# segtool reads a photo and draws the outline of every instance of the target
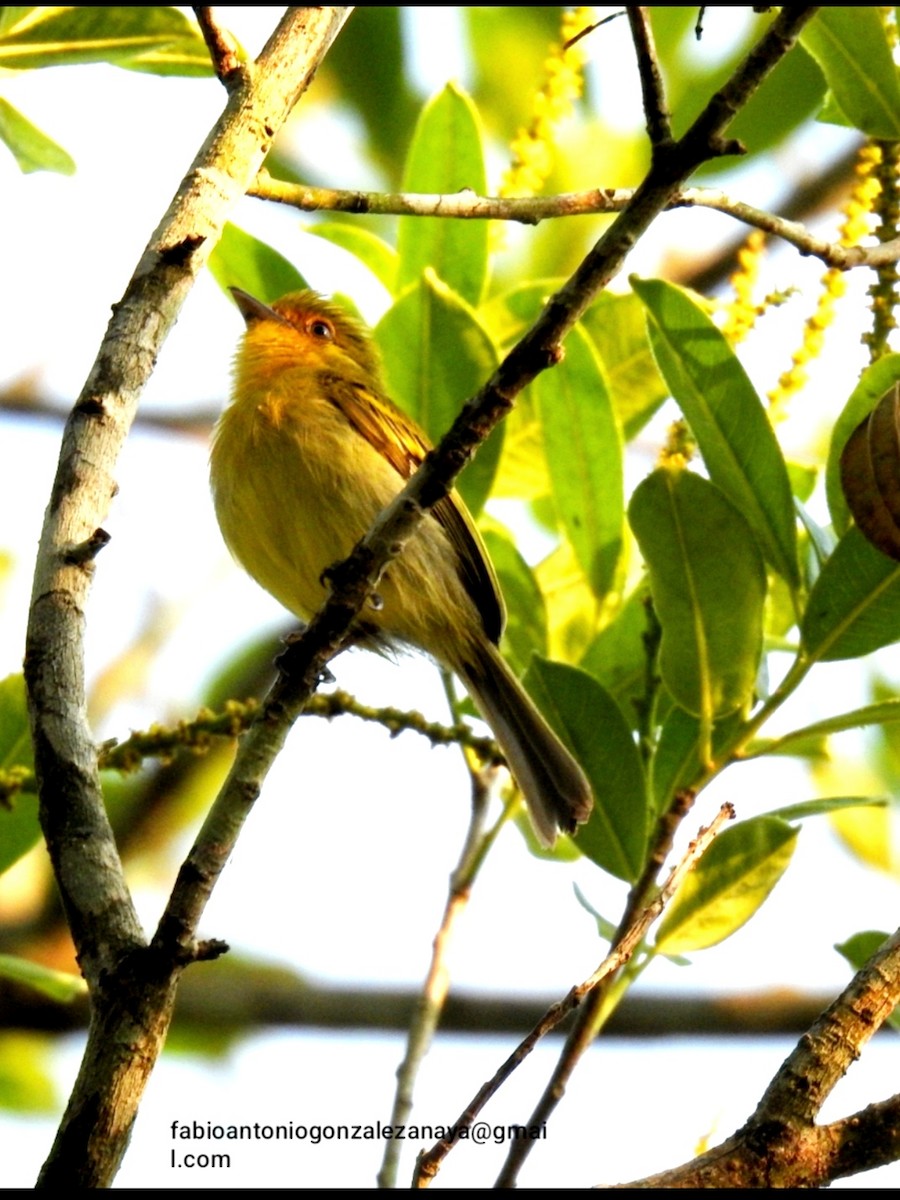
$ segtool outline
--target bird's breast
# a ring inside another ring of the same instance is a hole
[[[278,392],[241,396],[223,413],[214,438],[211,460],[213,496],[220,527],[231,552],[252,577],[297,616],[307,620],[325,600],[324,571],[346,558],[377,516],[400,492],[405,480],[383,455],[346,419],[339,407],[314,392],[304,394]],[[460,580],[457,555],[441,525],[430,515],[378,584],[380,604],[361,614],[364,625],[380,627],[389,637],[420,646],[451,666],[460,655],[450,651],[468,629],[480,628],[480,619]]]

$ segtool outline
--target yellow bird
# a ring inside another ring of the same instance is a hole
[[[216,428],[211,453],[211,482],[216,513],[227,546],[244,569],[294,615],[307,620],[327,599],[323,573],[344,559],[420,464],[430,446],[423,432],[385,395],[377,353],[366,330],[338,306],[307,290],[290,293],[269,307],[237,288],[231,289],[247,326],[235,359],[233,395]],[[399,644],[420,648],[461,678],[499,743],[525,798],[540,842],[552,846],[559,828],[570,833],[590,816],[593,800],[585,775],[524,690],[496,648],[506,618],[496,576],[474,522],[455,491],[436,504],[378,585],[379,602],[361,612],[354,630],[355,641],[376,649]]]

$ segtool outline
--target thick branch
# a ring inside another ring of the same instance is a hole
[[[81,965],[94,997],[94,1018],[81,1072],[41,1183],[64,1181],[70,1186],[100,1186],[110,1181],[123,1154],[144,1081],[157,1056],[168,1024],[175,981],[181,966],[140,955],[144,940],[126,885],[103,804],[93,744],[85,714],[83,663],[84,614],[93,563],[83,550],[96,544],[115,489],[114,466],[133,418],[140,392],[197,273],[202,268],[230,213],[257,172],[277,131],[306,86],[346,15],[346,9],[291,9],[234,92],[146,249],[121,301],[117,304],[91,373],[66,425],[55,483],[44,525],[35,574],[25,662],[44,832]]]
[[[900,1000],[900,931],[896,932],[856,975],[849,986],[809,1029],[777,1073],[748,1123],[720,1146],[685,1165],[622,1187],[821,1187],[841,1177],[896,1159],[900,1144],[897,1120],[900,1101],[896,1098],[827,1126],[817,1126],[814,1121],[831,1091]]]

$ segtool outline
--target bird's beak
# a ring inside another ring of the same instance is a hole
[[[284,318],[272,308],[252,296],[238,287],[229,288],[235,302],[248,326],[255,321],[266,320],[272,320],[285,324]]]

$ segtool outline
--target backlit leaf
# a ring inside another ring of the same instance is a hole
[[[719,836],[679,889],[660,924],[655,949],[662,954],[682,954],[706,948],[721,942],[750,920],[770,894],[788,866],[794,850],[799,831],[785,822],[772,817],[759,817],[727,829]]]
[[[752,528],[768,561],[794,587],[799,586],[795,511],[786,465],[766,412],[745,371],[725,338],[698,304],[683,289],[659,280],[632,280],[634,289],[647,308],[651,343],[663,376],[697,439],[710,478],[727,495]]]
[[[425,106],[419,119],[406,163],[403,185],[404,191],[424,193],[454,193],[466,188],[483,195],[486,187],[481,128],[477,112],[471,99],[455,85],[449,84]],[[397,291],[417,281],[428,267],[473,306],[479,303],[486,283],[488,248],[488,224],[484,221],[421,217],[400,218],[398,236],[399,266]]]
[[[762,645],[762,618],[767,583],[762,559],[745,519],[715,485],[689,471],[661,467],[644,480],[634,492],[628,516],[647,565],[655,608],[662,628],[659,672],[677,704],[701,719],[710,732],[713,720],[738,709],[752,700]]]

